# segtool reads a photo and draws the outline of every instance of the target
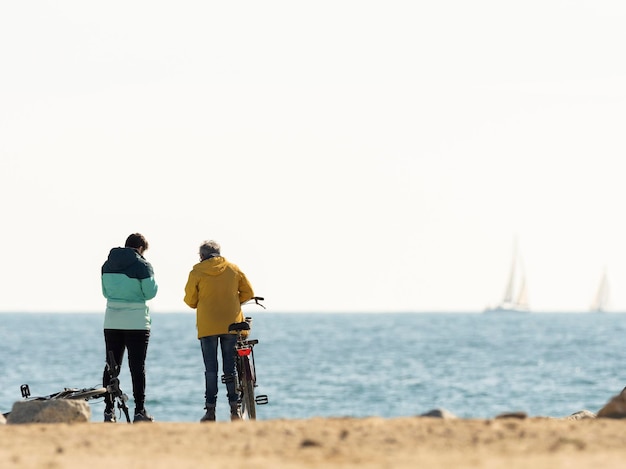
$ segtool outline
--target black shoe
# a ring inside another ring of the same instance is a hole
[[[111,411],[109,412],[105,410],[104,413],[104,422],[109,422],[114,423],[117,421],[115,411]]]
[[[200,422],[206,422],[215,421],[216,419],[215,411],[215,407],[208,407],[207,406],[205,415],[201,418]]]
[[[139,410],[136,409],[135,411],[133,423],[142,422],[153,422],[154,418],[150,415],[149,415],[145,409]]]
[[[230,413],[231,417],[231,421],[237,420],[241,420],[241,416],[240,407],[238,403],[231,403],[230,406],[231,411]]]

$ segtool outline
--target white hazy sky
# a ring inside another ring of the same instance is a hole
[[[0,5],[0,199],[3,214],[0,235],[0,311],[102,311],[106,303],[100,292],[100,268],[111,247],[122,245],[128,233],[140,231],[152,245],[146,256],[154,266],[161,292],[151,303],[153,311],[186,311],[182,291],[203,239],[218,239],[225,257],[241,267],[272,311],[478,311],[500,299],[505,287],[514,239],[518,240],[527,273],[531,308],[537,311],[587,310],[604,267],[611,281],[613,311],[626,311],[625,135],[626,123],[626,3],[621,0],[439,1],[114,1],[106,3],[38,0]]]

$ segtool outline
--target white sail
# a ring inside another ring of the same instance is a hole
[[[591,312],[606,312],[609,302],[610,290],[609,288],[608,277],[605,269],[603,274],[595,296],[592,302],[590,309]]]
[[[502,303],[513,303],[515,285],[516,273],[516,253],[514,256],[511,266],[508,283],[503,296]]]
[[[521,283],[516,303],[519,308],[526,310],[529,308],[528,299],[528,291],[527,291],[525,275],[521,279]]]
[[[510,312],[529,312],[528,292],[525,273],[517,249],[517,244],[515,242],[508,282],[501,302],[496,306],[492,308],[487,308],[484,312],[499,312],[503,313]]]

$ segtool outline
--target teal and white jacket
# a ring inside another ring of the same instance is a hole
[[[143,330],[150,329],[151,319],[146,301],[150,300],[156,296],[158,287],[154,278],[153,268],[147,260],[134,249],[118,247],[111,249],[107,260],[102,267],[102,292],[107,301],[104,323],[104,329]]]

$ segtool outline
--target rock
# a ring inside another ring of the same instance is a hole
[[[14,403],[11,413],[9,414],[7,423],[11,424],[28,423],[68,423],[89,422],[91,417],[91,410],[88,403],[82,400],[73,400],[60,399],[56,400],[42,400],[20,401]]]
[[[445,409],[434,409],[420,415],[422,417],[432,417],[446,419],[454,419],[458,418],[458,417]]]
[[[603,408],[598,411],[597,416],[599,418],[626,418],[626,387],[619,394],[611,398],[608,402]]]
[[[596,418],[596,414],[590,411],[586,410],[581,410],[565,418],[567,419],[574,420],[591,419]]]
[[[520,419],[524,419],[528,418],[526,412],[520,411],[517,411],[513,412],[507,412],[499,414],[494,418],[498,419],[513,418]]]

